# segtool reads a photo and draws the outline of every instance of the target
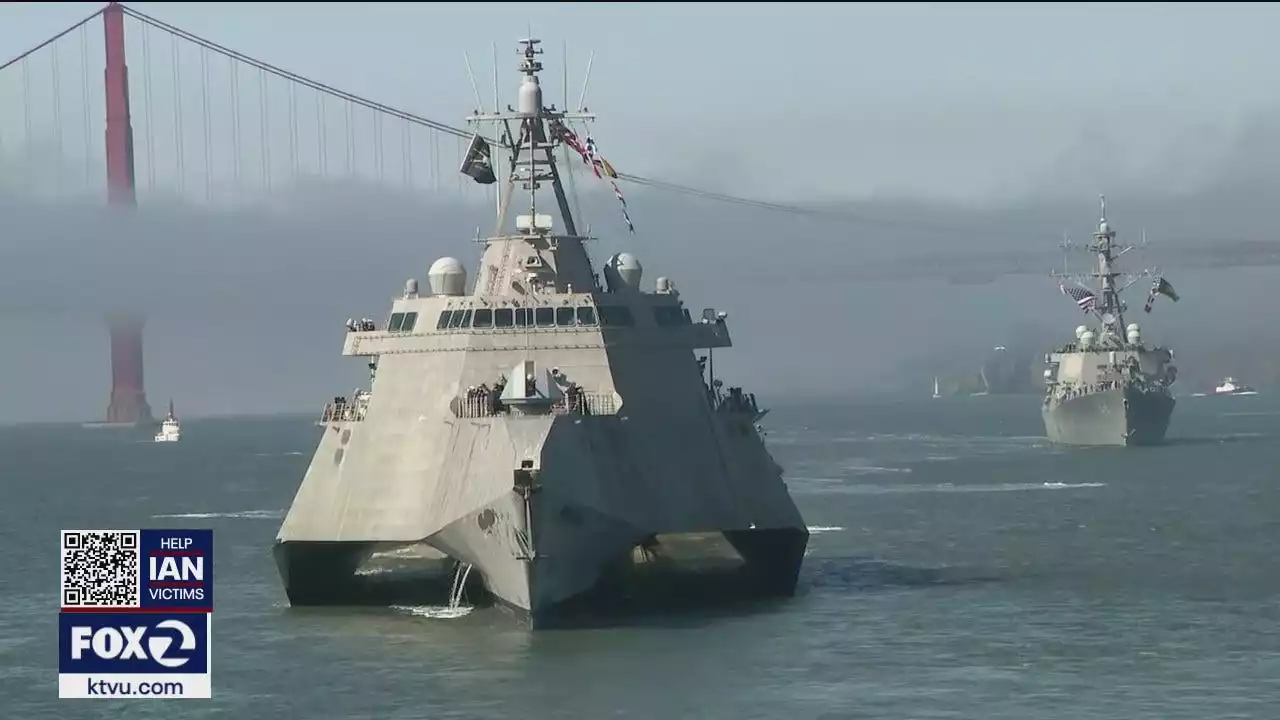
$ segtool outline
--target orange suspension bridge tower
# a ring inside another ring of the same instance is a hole
[[[136,208],[136,195],[133,132],[131,119],[126,56],[124,10],[118,3],[111,3],[101,12],[105,34],[105,105],[106,109],[105,142],[108,200],[112,207],[131,212]],[[143,338],[144,316],[138,311],[116,311],[108,314],[107,323],[110,334],[112,388],[106,415],[107,424],[132,425],[151,422],[153,418],[145,393],[143,365]]]

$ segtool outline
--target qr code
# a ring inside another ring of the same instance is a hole
[[[67,608],[123,608],[140,607],[140,588],[139,531],[101,530],[64,530],[61,534],[61,605]]]

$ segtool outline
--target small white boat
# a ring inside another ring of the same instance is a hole
[[[940,398],[941,396],[939,390],[939,381],[936,375],[934,379],[933,393],[932,398]]]
[[[176,442],[180,440],[180,425],[174,412],[172,399],[170,400],[168,413],[161,425],[159,430],[154,437],[154,442]]]
[[[1219,386],[1214,388],[1213,395],[1258,395],[1257,391],[1253,388],[1238,381],[1231,377],[1226,377]]]

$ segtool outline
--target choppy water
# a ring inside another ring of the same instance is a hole
[[[675,616],[616,628],[529,634],[496,609],[445,618],[434,608],[298,611],[287,608],[268,549],[318,434],[306,419],[188,421],[181,444],[156,445],[108,431],[42,427],[0,429],[4,564],[0,582],[0,704],[7,718],[147,717],[328,718],[787,718],[1190,720],[1280,717],[1280,403],[1261,397],[1183,399],[1176,412],[1171,445],[1145,450],[1061,450],[1042,440],[1034,397],[778,408],[768,418],[771,445],[813,532],[798,598],[731,614]],[[211,527],[216,531],[213,701],[62,701],[56,700],[57,530],[88,527]]]

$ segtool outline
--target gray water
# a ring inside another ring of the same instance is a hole
[[[270,559],[270,543],[307,463],[319,431],[306,419],[190,420],[178,445],[155,445],[115,431],[33,426],[0,429],[4,564],[0,582],[0,707],[5,718],[162,717],[302,718],[785,718],[1193,720],[1280,716],[1280,403],[1262,397],[1181,399],[1168,446],[1144,449],[1059,450],[1041,439],[1037,398],[974,398],[778,408],[767,419],[768,439],[813,532],[798,597],[742,610],[644,619],[613,628],[529,633],[496,608],[444,620],[427,608],[289,610]],[[84,527],[210,527],[216,531],[212,701],[58,701],[57,697],[58,529]]]

